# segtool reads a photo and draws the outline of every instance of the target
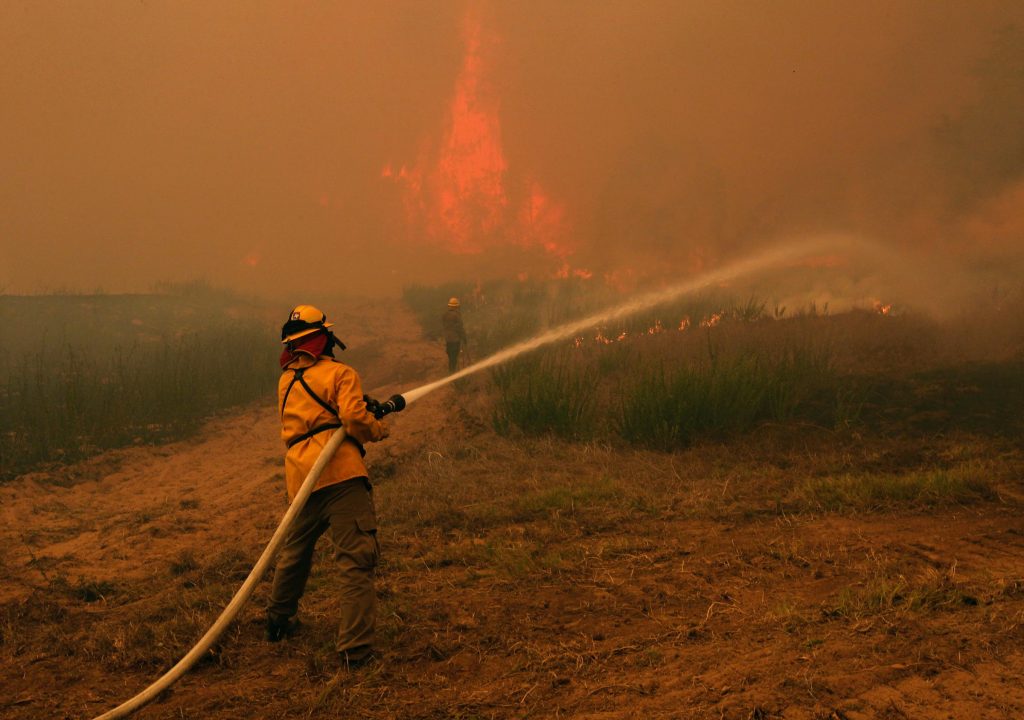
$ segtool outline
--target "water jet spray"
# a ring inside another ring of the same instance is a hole
[[[444,378],[404,393],[402,397],[409,404],[445,385],[485,369],[501,364],[533,350],[571,337],[603,322],[620,319],[674,300],[707,287],[752,274],[802,258],[825,249],[834,250],[837,243],[849,243],[846,239],[832,237],[825,240],[815,240],[792,243],[783,246],[659,290],[648,292],[624,303],[599,311],[579,320],[569,322],[511,346]]]

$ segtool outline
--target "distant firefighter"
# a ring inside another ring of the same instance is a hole
[[[379,441],[389,436],[388,427],[369,410],[357,371],[334,358],[334,348],[346,348],[332,333],[325,314],[311,305],[296,306],[282,329],[281,374],[278,393],[283,439],[286,445],[285,478],[289,499],[293,499],[333,431],[343,426],[346,436],[297,518],[279,554],[267,612],[267,640],[280,641],[295,631],[294,619],[310,572],[316,542],[326,530],[330,533],[340,574],[338,591],[340,624],[335,648],[343,665],[350,667],[365,663],[373,658],[375,622],[374,576],[379,554],[372,489],[363,459],[362,443]]]
[[[449,373],[455,372],[460,352],[467,342],[465,330],[460,310],[459,298],[453,297],[448,302],[448,307],[442,318],[443,329],[449,363]]]

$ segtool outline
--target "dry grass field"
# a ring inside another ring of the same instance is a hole
[[[596,425],[583,438],[494,428],[501,390],[489,376],[474,377],[428,396],[394,418],[391,439],[369,449],[381,530],[379,663],[353,672],[340,669],[332,652],[337,603],[330,555],[324,542],[300,611],[302,632],[285,643],[268,645],[261,637],[266,583],[210,656],[162,698],[137,714],[141,718],[728,718],[732,719],[1005,718],[1024,715],[1024,436],[1019,335],[992,338],[966,325],[953,334],[903,318],[813,317],[812,336],[861,337],[859,345],[835,349],[837,378],[868,378],[855,418],[828,426],[800,419],[762,422],[740,433],[702,435],[667,452],[604,431],[615,405],[598,406]],[[15,719],[93,717],[139,691],[178,659],[212,622],[251,567],[286,507],[274,403],[266,401],[219,415],[188,440],[107,451],[74,464],[42,468],[0,486],[0,717]],[[353,348],[373,343],[377,350],[360,370],[374,395],[385,396],[439,377],[446,363],[441,345],[423,339],[411,312],[396,304],[365,309],[365,324],[338,330]]]

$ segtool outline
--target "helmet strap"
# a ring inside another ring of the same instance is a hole
[[[346,345],[341,341],[329,330],[325,328],[324,332],[328,335],[328,343],[325,349],[325,353],[333,357],[333,349],[336,345],[342,351],[346,350]]]

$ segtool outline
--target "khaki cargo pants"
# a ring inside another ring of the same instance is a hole
[[[379,555],[372,487],[366,478],[356,478],[314,491],[298,517],[279,554],[267,610],[269,618],[276,622],[283,622],[295,615],[311,569],[315,543],[328,528],[341,580],[340,588],[341,614],[336,649],[347,654],[349,660],[358,660],[371,652],[374,639],[376,606],[375,602],[374,575]]]

